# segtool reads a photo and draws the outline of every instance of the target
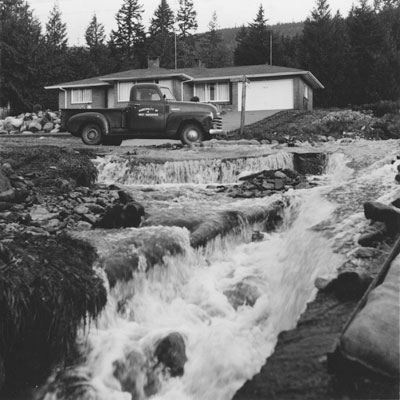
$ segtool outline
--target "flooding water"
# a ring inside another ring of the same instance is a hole
[[[180,250],[173,255],[166,250],[151,269],[142,258],[133,278],[127,282],[120,282],[110,290],[107,308],[88,332],[82,333],[81,348],[86,357],[82,364],[72,369],[64,381],[69,379],[71,398],[60,392],[57,379],[44,398],[48,400],[71,399],[126,400],[130,399],[185,400],[229,400],[245,381],[254,376],[272,353],[280,332],[294,327],[306,304],[315,296],[314,279],[319,276],[333,274],[346,260],[346,246],[354,245],[356,233],[366,224],[362,215],[362,202],[366,200],[366,190],[371,191],[373,199],[382,197],[386,202],[399,193],[394,178],[396,166],[389,163],[393,157],[388,150],[386,158],[371,162],[366,169],[349,168],[346,164],[351,158],[344,153],[331,154],[325,176],[313,178],[319,181],[319,186],[312,189],[288,192],[284,195],[289,205],[284,212],[282,225],[274,232],[264,233],[261,241],[251,242],[252,231],[260,227],[244,221],[236,231],[222,238],[218,237],[202,248],[195,249],[190,246],[189,230],[177,227],[151,228],[149,236],[158,231],[158,240],[174,237]],[[214,182],[233,182],[239,171],[272,168],[271,163],[281,162],[280,167],[290,166],[290,157],[275,158],[240,162],[235,167],[223,163],[199,166],[184,173],[185,165],[165,166],[165,173],[161,178],[151,177],[155,170],[153,166],[137,171],[125,160],[99,164],[100,176],[103,182],[116,181],[127,185],[164,183],[192,181],[199,184],[205,179]],[[183,340],[187,359],[182,376],[172,376],[171,371],[158,363],[155,354],[159,341],[172,333],[178,333]],[[250,213],[252,208],[267,207],[280,196],[273,198],[220,203],[213,206],[222,209],[246,209]],[[119,231],[119,240],[137,234],[137,230]],[[103,260],[112,255],[112,247],[103,249]],[[194,197],[179,200],[193,202]],[[202,169],[209,171],[203,175],[198,175]]]

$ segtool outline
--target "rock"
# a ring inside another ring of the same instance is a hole
[[[284,181],[281,179],[275,179],[274,184],[275,190],[282,190],[284,187]]]
[[[386,225],[382,222],[378,222],[373,225],[364,233],[359,237],[358,242],[361,246],[370,247],[374,247],[380,242],[384,239],[387,234],[387,232]]]
[[[0,131],[0,135],[4,135],[8,134],[8,131],[7,131],[3,129],[1,130]]]
[[[92,224],[88,223],[90,222],[83,221],[79,221],[76,226],[75,229],[79,231],[84,231],[92,229]]]
[[[395,178],[396,182],[399,182],[400,184],[400,174],[396,174]]]
[[[74,212],[80,215],[88,214],[89,213],[89,209],[85,206],[84,205],[80,205],[74,208]]]
[[[40,123],[36,120],[33,120],[29,122],[27,126],[29,131],[34,133],[42,130],[42,127]]]
[[[30,215],[33,221],[40,222],[47,221],[49,220],[57,217],[57,213],[50,213],[46,207],[41,205],[34,205],[30,210]]]
[[[119,199],[122,204],[126,204],[130,202],[134,202],[134,200],[130,193],[127,192],[122,190],[119,190],[118,193]]]
[[[253,231],[253,233],[251,239],[252,242],[262,241],[264,238],[264,234],[262,232],[258,231]]]
[[[156,393],[152,390],[148,390],[148,386],[151,386],[154,382],[155,377],[151,377],[145,357],[137,351],[133,350],[122,359],[117,360],[113,362],[113,375],[120,383],[122,391],[130,393],[129,399],[134,400],[140,400],[146,398],[150,395]]]
[[[275,178],[286,179],[288,178],[287,175],[283,172],[279,170],[277,170],[276,172],[275,170],[274,176]]]
[[[102,206],[96,203],[86,203],[85,205],[89,210],[91,213],[100,214],[104,213],[105,212],[105,208]]]
[[[97,222],[97,217],[94,216],[94,215],[87,213],[83,215],[82,216],[82,220],[86,221],[93,225]]]
[[[158,362],[164,364],[170,371],[171,377],[182,376],[184,373],[184,366],[187,360],[185,349],[185,343],[182,335],[176,332],[173,332],[161,340],[156,346],[155,352],[155,356],[158,360]]]
[[[3,173],[2,168],[0,168],[0,193],[7,191],[10,189],[11,189],[11,184],[7,176]]]
[[[124,249],[120,249],[118,252],[114,252],[111,256],[100,259],[100,263],[106,274],[109,282],[110,288],[114,287],[117,282],[120,281],[127,282],[133,278],[133,273],[138,270],[139,262],[139,257],[138,253],[134,252],[129,248]]]
[[[60,129],[59,128],[55,128],[50,131],[51,134],[55,134],[60,132]]]
[[[130,202],[124,205],[117,204],[108,209],[103,217],[96,223],[95,228],[102,228],[111,229],[116,228],[137,227],[141,224],[141,219],[144,215],[144,209],[142,205],[136,202]]]
[[[261,295],[259,289],[254,285],[244,282],[239,282],[234,288],[226,291],[224,291],[224,295],[228,298],[229,303],[231,304],[234,309],[236,309],[240,306],[247,305],[253,307],[257,300]]]
[[[400,231],[400,210],[395,207],[386,205],[378,202],[365,202],[364,205],[364,213],[366,218],[376,221],[384,222],[388,230],[388,232],[392,234]]]
[[[43,128],[42,128],[44,132],[48,133],[52,130],[54,129],[54,124],[51,122],[46,122],[43,126]]]
[[[9,189],[0,193],[0,202],[14,202],[16,199],[16,190],[12,188],[10,189]]]

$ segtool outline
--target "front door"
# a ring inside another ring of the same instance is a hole
[[[144,88],[136,88],[134,98],[130,105],[128,110],[129,116],[129,129],[139,135],[147,135],[158,134],[165,130],[165,124],[166,104],[164,99],[163,99],[155,88]]]

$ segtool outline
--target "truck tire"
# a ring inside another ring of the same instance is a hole
[[[198,125],[194,124],[188,124],[183,127],[183,128],[181,132],[180,137],[182,143],[190,145],[194,143],[198,143],[203,141],[204,137],[204,133],[203,131]]]
[[[91,123],[93,124],[88,124],[83,127],[81,137],[83,142],[88,145],[97,145],[101,144],[102,140],[102,132],[100,127],[96,124]]]

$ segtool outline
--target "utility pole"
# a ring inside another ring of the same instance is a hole
[[[177,68],[177,40],[176,31],[174,28],[174,50],[175,54],[174,57],[174,61],[175,71]]]
[[[272,42],[273,44],[272,28],[270,31],[270,58],[269,56],[270,60],[270,64],[271,66],[273,61],[272,58]]]
[[[246,99],[246,88],[248,80],[246,76],[244,75],[243,74],[242,83],[242,96],[241,113],[241,117],[240,134],[241,138],[243,136],[245,123],[245,119]]]

